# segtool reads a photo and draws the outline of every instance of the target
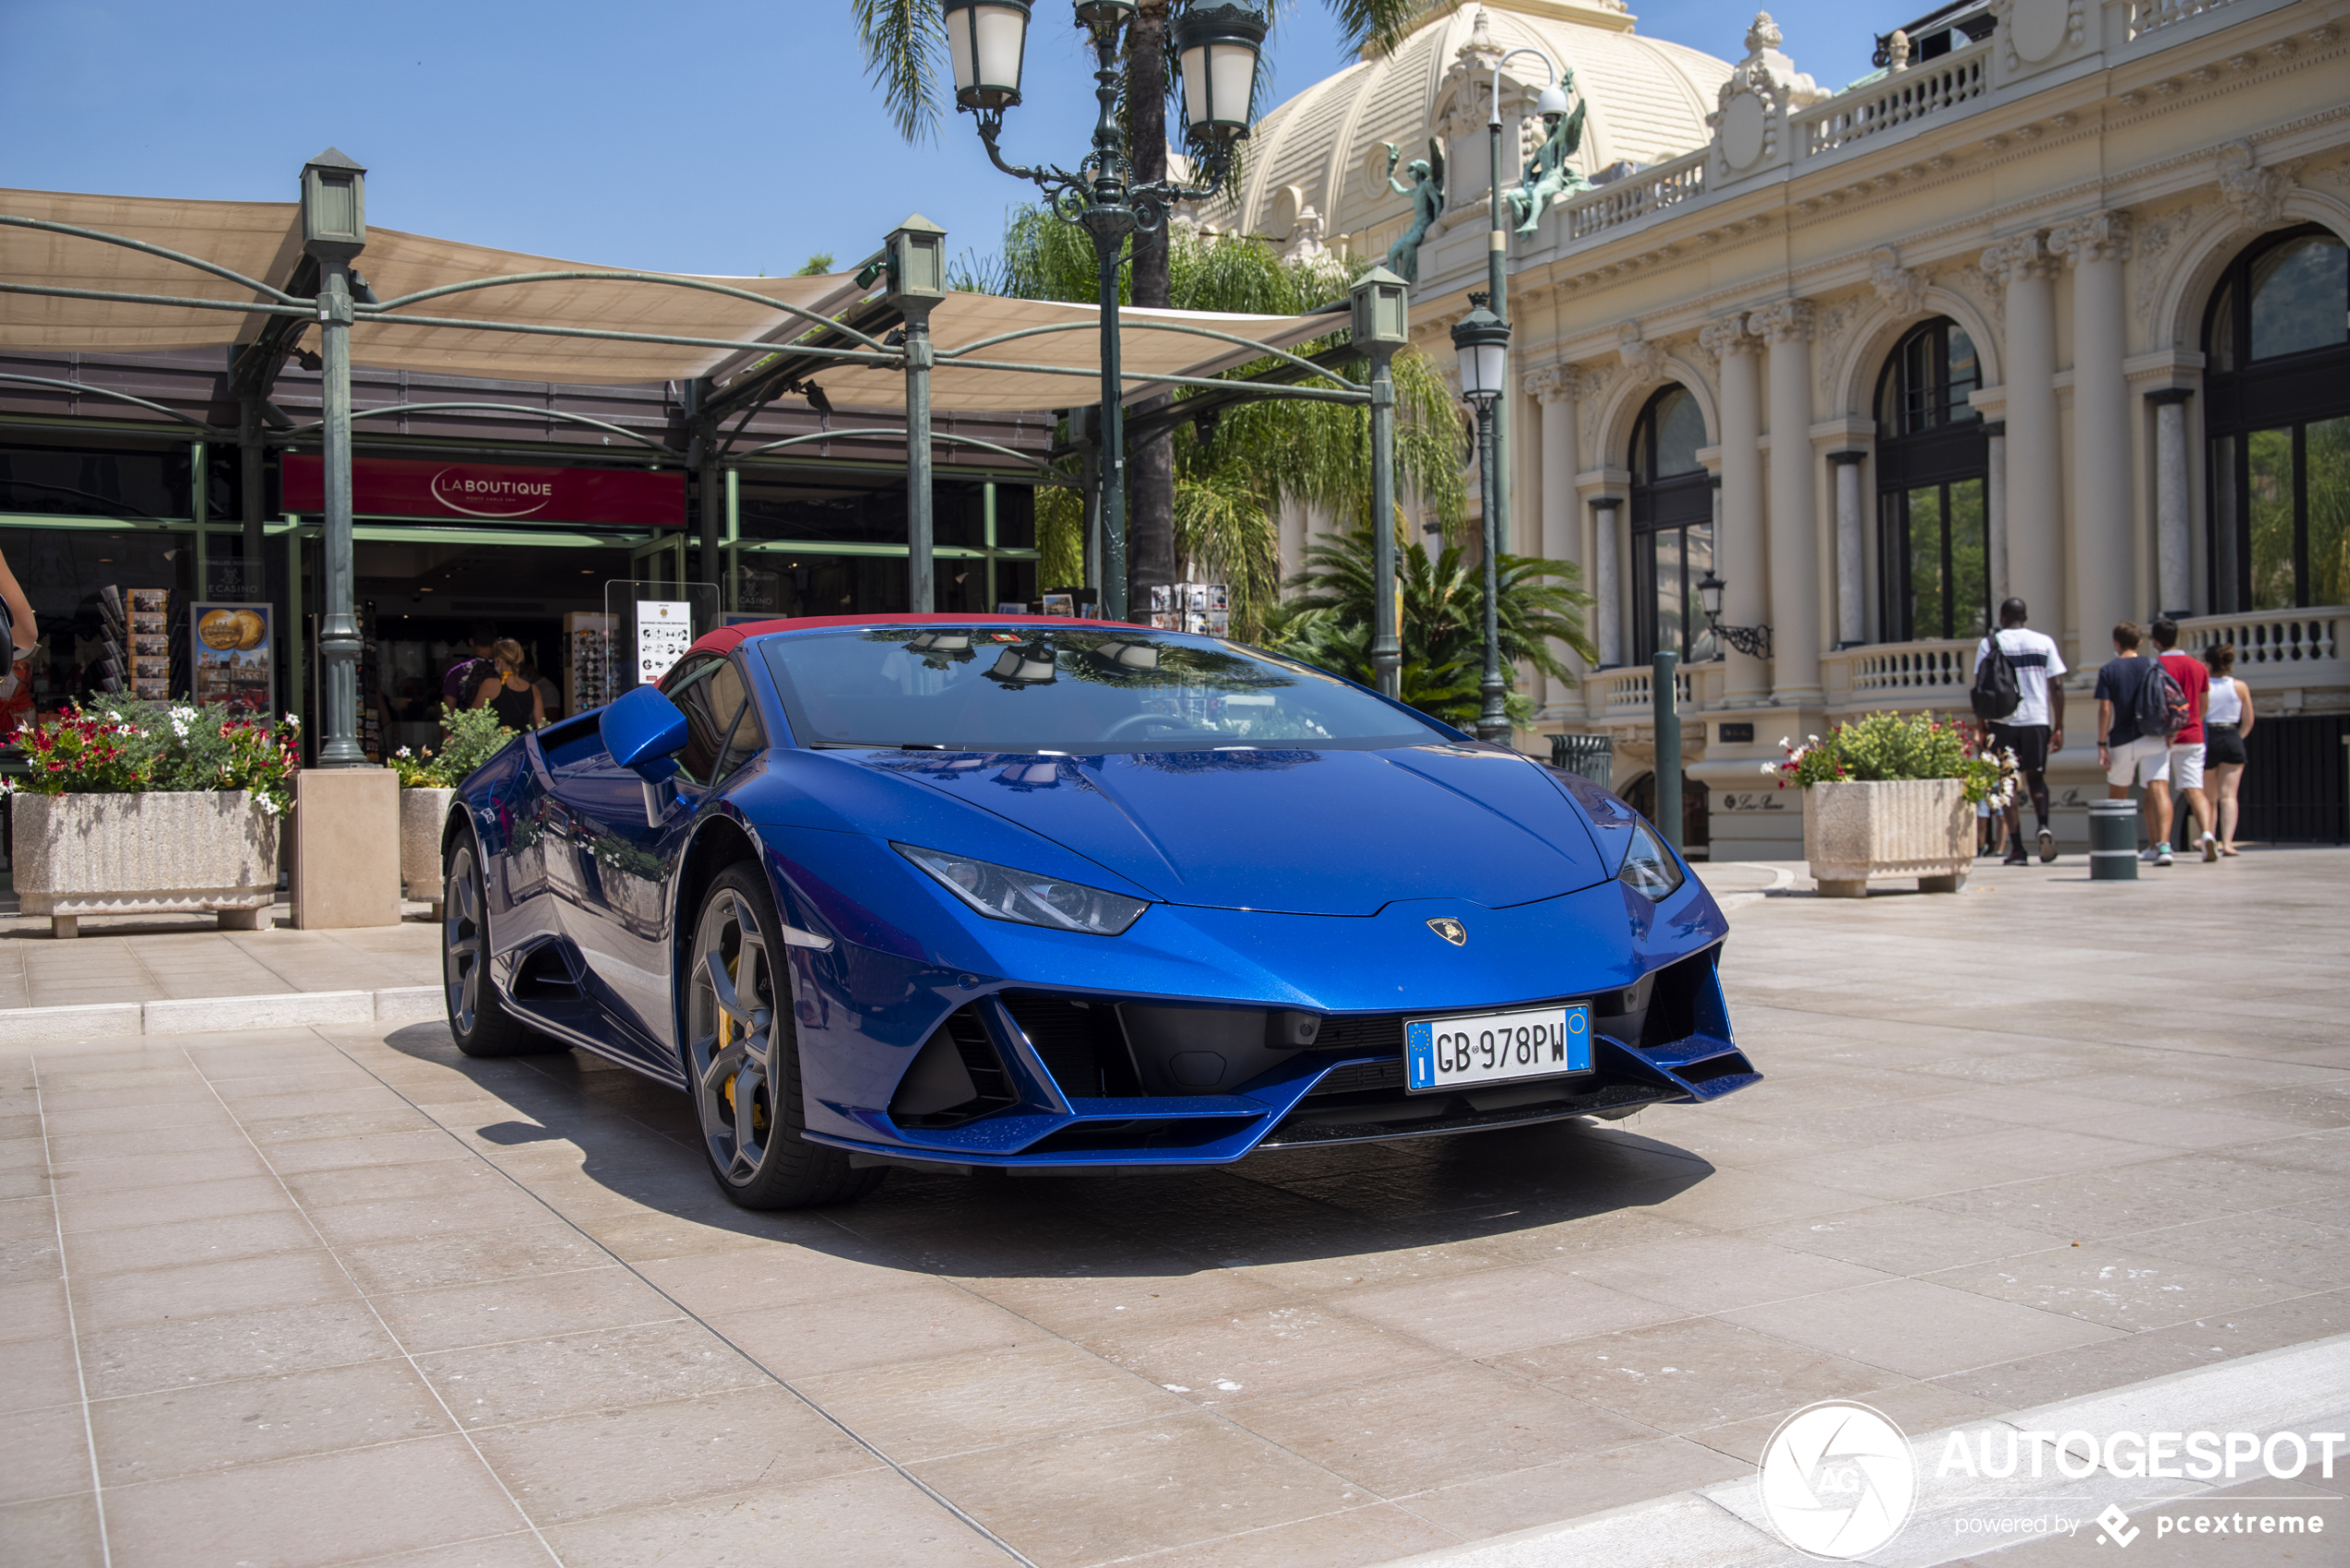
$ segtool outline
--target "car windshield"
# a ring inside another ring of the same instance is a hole
[[[764,639],[763,649],[796,737],[802,746],[1076,753],[1272,747],[1368,749],[1451,738],[1345,682],[1302,665],[1206,638],[1126,628],[977,625],[854,628]]]

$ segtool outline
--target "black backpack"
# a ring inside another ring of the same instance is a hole
[[[2189,723],[2190,717],[2183,689],[2156,656],[2148,661],[2151,666],[2139,686],[2133,708],[2140,736],[2155,736],[2169,742]]]
[[[1987,650],[1979,661],[1970,695],[1976,718],[1991,722],[2002,721],[2016,711],[2021,703],[2021,689],[2013,663],[2004,651],[1996,630],[1987,637]]]

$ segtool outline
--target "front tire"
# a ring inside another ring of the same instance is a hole
[[[471,1057],[491,1058],[563,1050],[563,1044],[531,1030],[505,1010],[492,982],[486,877],[477,846],[468,832],[448,852],[443,902],[444,989],[449,1027],[460,1052]]]
[[[738,862],[714,879],[696,921],[686,975],[686,1071],[712,1173],[729,1200],[747,1209],[771,1210],[853,1202],[879,1186],[884,1171],[852,1169],[845,1153],[806,1141],[799,1064],[780,926],[769,890],[757,866]]]

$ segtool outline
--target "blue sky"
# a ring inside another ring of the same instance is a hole
[[[862,257],[909,211],[946,226],[953,250],[994,251],[1007,209],[1028,191],[989,167],[966,117],[951,116],[935,142],[910,148],[890,129],[862,72],[845,0],[722,0],[672,6],[532,0],[412,0],[391,6],[0,0],[0,186],[216,199],[291,200],[301,163],[330,143],[369,166],[369,219],[378,225],[603,265],[718,274],[790,271],[815,251]],[[1061,0],[1038,0],[1027,73],[1028,103],[1011,115],[1005,141],[1015,160],[1074,163],[1091,129],[1091,69]],[[1837,83],[1868,70],[1869,30],[1908,19],[1804,0],[1775,11],[1799,68]],[[1271,49],[1277,102],[1348,63],[1319,0],[1285,0]],[[1736,58],[1750,12],[1741,6],[1673,0],[1638,9],[1640,31]]]

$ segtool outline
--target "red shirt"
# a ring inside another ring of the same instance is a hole
[[[2180,686],[2184,696],[2190,718],[2188,723],[2171,739],[2174,745],[2197,745],[2206,743],[2204,713],[2211,679],[2206,667],[2197,658],[2174,650],[2159,655],[2162,667]]]

